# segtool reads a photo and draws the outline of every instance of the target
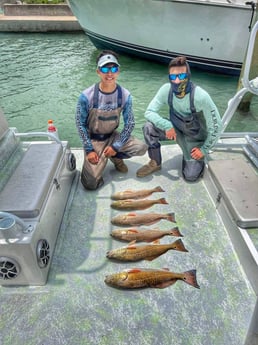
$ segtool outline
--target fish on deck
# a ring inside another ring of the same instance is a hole
[[[130,242],[134,241],[139,242],[152,242],[159,239],[163,238],[164,236],[168,236],[183,237],[178,228],[179,227],[175,227],[173,228],[168,230],[152,229],[138,229],[134,228],[126,229],[116,229],[112,230],[110,235],[114,238],[120,240]]]
[[[134,226],[147,225],[151,225],[163,219],[172,222],[176,223],[175,218],[175,214],[173,213],[128,213],[126,214],[118,215],[112,218],[111,221],[112,224],[118,226]]]
[[[143,288],[158,288],[162,289],[172,285],[179,280],[181,280],[190,285],[194,287],[199,289],[200,287],[197,281],[195,269],[180,273],[173,272],[166,269],[153,269],[137,268],[133,268],[116,273],[105,276],[105,283],[110,286],[118,288],[130,289]]]
[[[151,261],[170,250],[174,250],[184,252],[188,252],[184,245],[183,240],[179,239],[174,242],[169,244],[161,244],[157,241],[147,245],[136,245],[134,241],[130,243],[126,246],[111,250],[107,252],[106,256],[107,258],[121,261],[136,262],[134,261],[146,260]]]
[[[156,192],[164,192],[164,190],[159,186],[156,187],[151,189],[133,190],[127,190],[115,193],[111,196],[111,199],[115,200],[134,199],[142,199],[147,197]]]
[[[148,199],[136,199],[138,200],[132,199],[116,200],[111,203],[111,208],[119,210],[125,210],[129,211],[138,210],[144,210],[151,207],[156,204],[168,204],[168,203],[165,198],[161,198],[159,199],[152,200]]]

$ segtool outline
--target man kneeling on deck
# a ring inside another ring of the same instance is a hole
[[[102,173],[107,163],[108,157],[112,162],[118,172],[125,173],[129,170],[122,159],[145,154],[148,148],[146,144],[139,140],[131,136],[135,123],[132,107],[132,98],[128,90],[118,85],[116,81],[119,74],[119,65],[116,54],[112,51],[107,50],[100,53],[97,59],[97,73],[100,78],[100,82],[91,86],[82,92],[78,101],[76,113],[76,124],[83,146],[85,152],[85,156],[81,176],[81,182],[86,189],[95,190],[104,184]],[[116,129],[119,127],[120,113],[123,117],[124,126],[120,134]]]
[[[185,57],[181,56],[170,61],[168,69],[170,82],[163,85],[150,103],[144,115],[148,121],[143,128],[143,132],[145,140],[148,145],[149,163],[140,168],[137,172],[137,177],[143,177],[161,169],[162,158],[161,156],[160,141],[165,140],[175,140],[181,148],[183,153],[182,168],[182,172],[183,178],[187,181],[197,181],[203,174],[205,165],[204,160],[205,156],[215,144],[219,137],[221,130],[221,119],[216,106],[207,92],[200,87],[193,84],[190,80],[191,74],[189,65]],[[161,107],[168,104],[170,116],[166,119],[159,115]]]

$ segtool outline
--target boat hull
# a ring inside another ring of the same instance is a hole
[[[102,49],[106,48],[164,63],[168,63],[171,58],[180,55],[186,55],[190,63],[194,67],[230,74],[239,74],[244,58],[249,38],[249,28],[252,14],[250,6],[216,3],[200,1],[154,1],[148,0],[138,1],[134,0],[128,1],[124,0],[120,1],[114,0],[110,3],[103,0],[97,1],[70,0],[69,3],[72,10],[85,32],[96,47]]]

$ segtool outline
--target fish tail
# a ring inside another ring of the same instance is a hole
[[[171,235],[177,237],[184,237],[179,230],[178,227],[176,227],[172,229],[171,228],[170,233]]]
[[[200,289],[200,287],[198,283],[197,282],[196,274],[196,270],[190,270],[183,273],[183,281],[190,285],[191,285],[196,288]]]
[[[159,203],[162,204],[168,204],[168,203],[165,198],[161,198],[160,200],[159,198]]]
[[[159,186],[158,186],[154,188],[154,191],[157,192],[166,192]]]
[[[167,216],[167,220],[171,221],[172,222],[176,223],[175,217],[175,213],[171,212],[173,213],[168,213]]]
[[[188,251],[185,247],[183,241],[180,239],[177,240],[173,243],[172,244],[174,249],[180,251],[184,252],[188,252]]]

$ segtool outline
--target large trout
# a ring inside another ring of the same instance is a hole
[[[181,273],[172,272],[166,269],[157,269],[133,268],[116,273],[112,274],[106,276],[105,281],[106,284],[115,287],[128,289],[141,288],[165,288],[177,282],[177,280],[181,280],[190,285],[196,288],[200,288],[197,282],[196,275],[196,270],[192,270]]]
[[[134,241],[139,242],[152,242],[161,238],[165,236],[170,236],[183,237],[178,228],[179,227],[175,227],[169,230],[149,229],[137,229],[133,228],[127,229],[116,229],[112,230],[111,235],[113,238],[124,241],[130,242]]]
[[[162,214],[160,213],[129,213],[125,214],[121,214],[112,218],[111,221],[112,224],[118,226],[132,226],[149,225],[153,224],[163,219],[176,223],[175,218],[175,214],[173,213]]]
[[[113,259],[121,261],[128,261],[133,262],[142,260],[146,260],[151,261],[155,259],[169,250],[175,250],[184,252],[188,252],[184,245],[182,240],[179,239],[174,242],[169,244],[159,244],[159,241],[156,241],[150,244],[146,245],[135,245],[135,241],[131,242],[128,246],[123,247],[108,251],[106,255],[108,259]]]
[[[121,210],[125,210],[129,211],[134,210],[143,210],[151,207],[156,204],[168,204],[168,203],[165,198],[161,198],[159,199],[152,200],[148,199],[144,199],[142,200],[140,199],[136,200],[132,199],[118,200],[114,201],[111,203],[111,207],[114,209]]]
[[[157,192],[164,192],[164,190],[159,186],[156,187],[152,189],[134,190],[127,190],[119,192],[114,193],[111,197],[111,199],[115,200],[132,199],[140,199],[145,198],[151,195],[152,193]]]

